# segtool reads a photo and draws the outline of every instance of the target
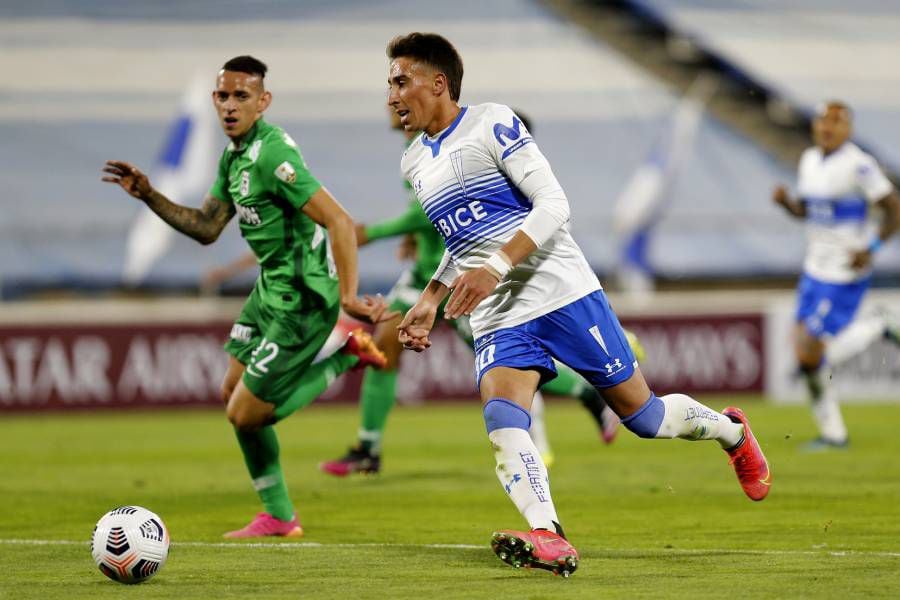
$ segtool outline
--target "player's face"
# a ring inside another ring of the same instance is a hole
[[[839,106],[829,105],[823,111],[819,113],[813,121],[813,137],[816,144],[826,153],[834,151],[847,141],[851,133],[850,117],[847,109]]]
[[[221,70],[218,75],[216,88],[213,92],[213,101],[217,111],[221,125],[226,135],[233,139],[239,139],[247,133],[271,102],[271,94],[264,90],[261,78],[255,75],[245,73]]]
[[[408,132],[426,130],[428,125],[433,121],[437,103],[437,97],[435,93],[435,71],[429,67],[406,57],[399,57],[391,62],[388,81],[389,85],[388,104],[394,111],[399,118],[402,128]]]

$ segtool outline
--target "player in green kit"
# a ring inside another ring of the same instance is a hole
[[[115,183],[143,202],[173,228],[206,245],[213,242],[236,213],[239,217],[240,229],[259,262],[261,272],[225,346],[231,360],[221,388],[227,416],[234,427],[253,485],[266,509],[244,528],[228,533],[225,537],[300,536],[303,532],[290,500],[279,460],[279,446],[273,424],[313,401],[337,375],[355,366],[383,366],[386,360],[367,333],[355,331],[343,348],[313,365],[313,360],[334,327],[340,308],[355,318],[375,323],[395,318],[382,298],[358,297],[357,251],[353,221],[343,208],[309,172],[294,141],[283,130],[262,120],[272,97],[263,84],[267,66],[251,56],[241,56],[227,61],[218,74],[212,98],[225,134],[231,139],[219,162],[218,175],[200,210],[175,204],[154,189],[143,172],[123,161],[107,161],[103,181]]]
[[[386,352],[387,364],[383,369],[366,368],[360,395],[360,425],[357,442],[341,458],[320,463],[322,472],[341,477],[354,473],[377,474],[381,467],[381,443],[388,416],[395,403],[399,358],[403,349],[397,338],[396,328],[400,321],[400,317],[380,324],[375,330],[375,343]],[[391,310],[406,314],[415,304],[443,258],[445,247],[443,239],[426,215],[408,182],[403,181],[410,200],[407,210],[398,217],[374,224],[356,226],[357,239],[360,246],[377,240],[406,235],[414,238],[415,264],[403,273],[388,295]],[[617,432],[619,419],[606,404],[595,388],[567,366],[557,363],[558,377],[544,385],[536,396],[532,408],[533,427],[530,432],[546,463],[553,461],[543,422],[541,392],[562,396],[579,398],[597,422],[603,440],[609,444]],[[474,346],[467,318],[448,321],[470,348]],[[635,336],[629,333],[628,338],[639,361],[643,360],[643,350]],[[398,116],[391,112],[392,129],[403,131]],[[416,132],[404,132],[408,144],[420,134]],[[526,118],[517,113],[524,123]]]

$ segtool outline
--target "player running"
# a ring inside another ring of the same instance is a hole
[[[773,191],[773,200],[792,216],[807,220],[808,242],[807,253],[799,283],[795,352],[811,397],[813,413],[820,435],[805,448],[815,450],[847,447],[848,437],[829,368],[836,366],[862,351],[881,336],[900,345],[900,333],[888,314],[877,314],[854,321],[854,316],[871,280],[873,254],[900,228],[900,201],[895,190],[874,159],[849,140],[852,129],[851,111],[844,103],[833,101],[822,106],[813,120],[812,132],[815,146],[804,151],[799,162],[797,198],[792,197],[783,185]],[[872,208],[880,209],[881,218],[876,230]]]
[[[451,319],[469,314],[476,341],[476,374],[488,435],[494,449],[499,481],[528,523],[530,531],[499,530],[492,536],[492,548],[509,565],[539,567],[567,576],[578,567],[578,552],[566,539],[551,497],[547,470],[528,433],[532,396],[541,383],[556,376],[553,357],[573,368],[597,388],[628,429],[645,438],[715,439],[726,452],[748,497],[759,501],[768,494],[771,478],[768,465],[741,409],[728,408],[721,414],[680,393],[657,397],[647,386],[599,282],[568,230],[569,208],[565,194],[528,131],[508,107],[497,104],[458,106],[463,72],[462,60],[450,42],[436,34],[413,33],[393,39],[386,49],[390,59],[388,104],[396,111],[407,131],[423,131],[402,156],[401,167],[431,221],[444,236],[447,252],[419,300],[401,321],[399,339],[407,348],[422,352],[430,346],[429,334],[441,302],[450,295],[444,314]]]
[[[309,172],[296,144],[283,130],[264,121],[262,116],[273,98],[263,85],[267,66],[249,55],[228,60],[218,74],[212,97],[222,128],[231,141],[221,156],[217,178],[199,210],[173,203],[152,187],[146,175],[129,163],[108,160],[103,181],[118,184],[131,195],[139,199],[175,229],[205,245],[213,242],[236,213],[243,233],[262,270],[225,346],[230,358],[221,393],[253,483],[265,509],[242,529],[226,533],[225,537],[300,536],[303,532],[288,493],[279,458],[279,446],[273,424],[313,401],[337,375],[355,366],[384,365],[385,359],[366,332],[354,332],[342,349],[313,365],[313,359],[331,332],[341,308],[355,318],[376,322],[393,318],[382,298],[358,297],[357,255],[353,221],[343,208]]]
[[[357,442],[341,458],[321,463],[320,470],[340,478],[355,473],[372,474],[380,472],[382,442],[388,416],[395,405],[399,360],[402,347],[397,338],[398,318],[378,324],[374,336],[376,344],[387,356],[387,365],[382,369],[366,368],[360,393],[360,425]],[[360,246],[378,240],[401,236],[412,236],[415,263],[401,275],[388,295],[390,309],[404,314],[410,310],[438,267],[445,252],[444,240],[421,207],[408,182],[403,181],[411,200],[407,210],[398,217],[370,225],[357,224],[356,235]],[[554,460],[543,419],[543,392],[558,396],[577,397],[597,422],[601,438],[610,444],[618,431],[619,419],[603,400],[599,393],[579,375],[564,365],[557,365],[558,377],[546,383],[535,395],[532,406],[532,420],[529,433],[548,466]],[[467,318],[447,321],[471,348],[474,343]],[[629,333],[628,340],[637,353],[644,353],[635,335]],[[403,130],[398,117],[392,113],[392,128]],[[419,134],[415,131],[406,131],[407,145]],[[439,306],[437,318],[441,318],[442,308]]]

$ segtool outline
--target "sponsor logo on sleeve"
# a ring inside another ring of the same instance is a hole
[[[293,166],[288,161],[284,161],[276,168],[275,173],[276,177],[286,183],[293,184],[296,180],[296,172]]]

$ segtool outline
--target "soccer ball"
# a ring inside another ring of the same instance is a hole
[[[170,540],[167,529],[160,517],[145,508],[134,506],[121,506],[106,513],[97,523],[93,533],[91,550],[94,560],[101,571],[109,578],[122,583],[138,583],[150,578],[165,564],[168,554]]]

